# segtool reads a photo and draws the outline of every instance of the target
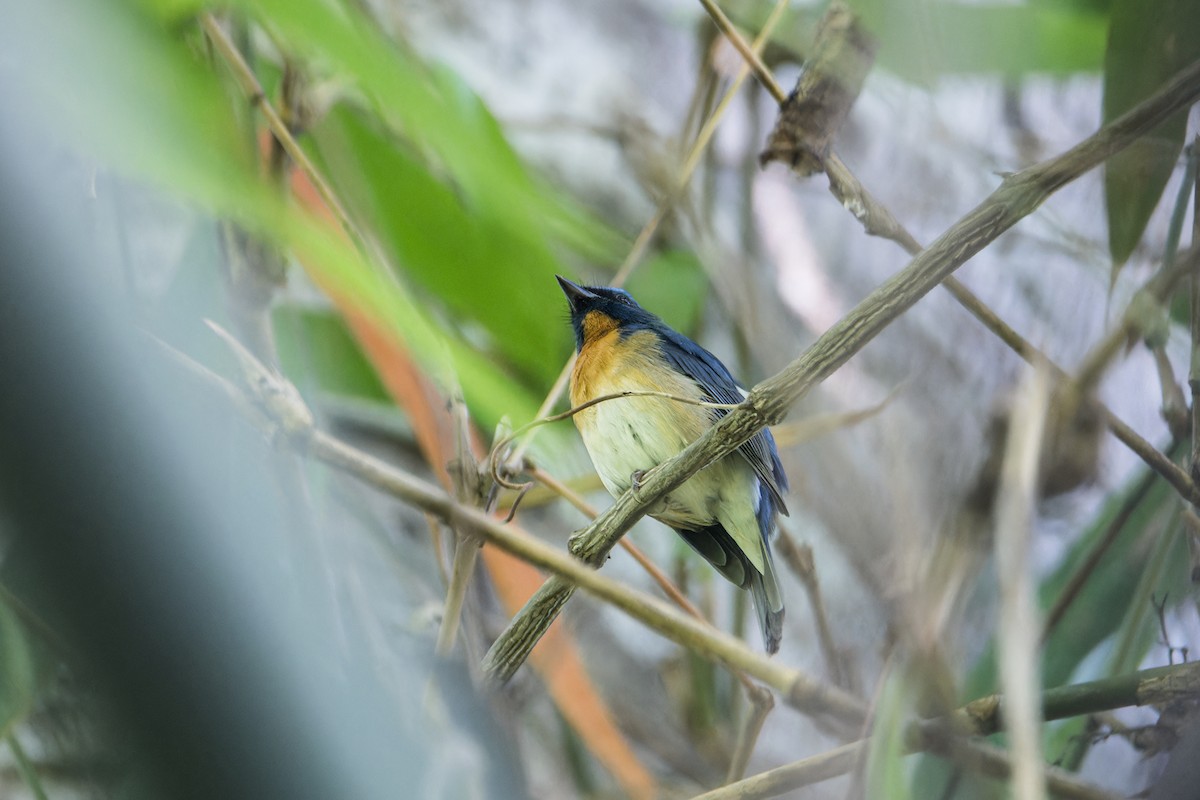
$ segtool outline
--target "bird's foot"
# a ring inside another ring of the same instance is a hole
[[[636,470],[631,475],[631,486],[635,493],[640,491],[642,483],[647,473],[645,470]]]

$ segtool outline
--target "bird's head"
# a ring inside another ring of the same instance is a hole
[[[614,330],[619,330],[623,336],[640,329],[652,329],[662,324],[659,318],[639,306],[629,293],[622,289],[610,287],[583,287],[560,276],[556,276],[569,304],[571,322],[575,332],[577,349],[582,348],[585,343],[599,338]]]

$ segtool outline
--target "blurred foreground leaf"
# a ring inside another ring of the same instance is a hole
[[[536,395],[459,337],[446,331],[426,306],[418,304],[395,279],[376,268],[327,222],[288,203],[259,172],[248,144],[237,134],[233,113],[210,65],[200,62],[175,33],[141,12],[135,2],[79,6],[62,0],[24,6],[0,27],[0,40],[25,68],[26,88],[45,115],[45,125],[105,166],[139,178],[220,215],[296,254],[324,289],[371,316],[399,336],[435,377],[448,375],[460,385],[486,425],[507,414],[518,424],[532,417]],[[64,38],[70,47],[42,47],[35,43]],[[330,30],[331,38],[346,34],[344,19]],[[311,3],[298,3],[294,11],[311,10]],[[393,74],[388,85],[405,83]]]
[[[471,205],[455,184],[436,174],[411,146],[393,137],[363,111],[341,103],[313,130],[313,139],[328,174],[356,216],[368,220],[396,264],[421,287],[443,299],[462,321],[478,321],[490,334],[490,344],[506,358],[545,385],[552,381],[564,360],[570,337],[563,323],[562,302],[553,274],[565,270],[547,243],[545,234],[513,229],[504,218],[490,216]]]
[[[1110,122],[1155,92],[1171,76],[1200,57],[1200,0],[1115,0],[1104,67],[1103,123]],[[1134,251],[1176,165],[1184,141],[1187,113],[1184,109],[1110,159],[1105,166],[1105,189],[1110,251],[1113,262],[1113,279]]]

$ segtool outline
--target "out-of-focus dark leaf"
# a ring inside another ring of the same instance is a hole
[[[31,585],[28,550],[19,539],[7,549],[0,565],[0,742],[24,721],[32,710],[57,661],[51,648],[22,618],[22,612],[28,615],[33,613],[25,603],[26,590],[38,593],[43,587]]]
[[[1103,122],[1111,121],[1156,91],[1168,78],[1200,57],[1200,6],[1196,0],[1115,0],[1104,64]],[[1110,250],[1114,277],[1135,249],[1175,167],[1185,136],[1187,112],[1181,111],[1108,161],[1105,170],[1105,188]]]
[[[284,305],[274,309],[273,320],[280,361],[288,377],[300,387],[312,386],[325,392],[385,403],[391,402],[375,372],[364,356],[341,317],[331,311]]]

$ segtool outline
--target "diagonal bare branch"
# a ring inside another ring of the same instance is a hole
[[[617,541],[655,502],[702,468],[732,452],[765,426],[780,422],[793,404],[847,361],[893,321],[978,252],[1042,204],[1055,191],[1105,161],[1172,114],[1200,98],[1200,65],[1199,61],[1177,74],[1156,94],[1061,155],[1005,177],[999,188],[912,260],[910,264],[871,293],[783,371],[754,387],[743,406],[732,412],[673,459],[648,472],[637,491],[627,491],[606,513],[571,539],[571,551],[595,568],[601,565]],[[484,671],[493,681],[504,683],[513,675],[573,593],[573,585],[559,578],[551,578],[530,600],[485,656]]]

